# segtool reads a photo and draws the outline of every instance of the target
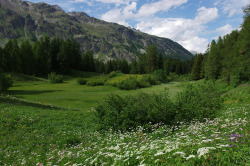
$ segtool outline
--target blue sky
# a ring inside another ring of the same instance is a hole
[[[243,19],[242,7],[250,4],[250,0],[29,0],[32,2],[43,2],[54,5],[56,4],[62,7],[67,12],[77,11],[78,12],[84,12],[93,17],[110,22],[114,22],[122,25],[136,28],[143,32],[153,35],[169,38],[177,42],[190,51],[203,52],[207,49],[207,45],[212,40],[231,32],[232,30],[239,29]]]

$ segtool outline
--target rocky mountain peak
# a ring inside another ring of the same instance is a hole
[[[4,45],[8,39],[17,39],[20,41],[28,38],[33,41],[37,40],[42,36],[58,37],[63,39],[72,38],[76,39],[80,44],[82,51],[92,50],[96,57],[104,60],[111,59],[125,59],[129,61],[136,58],[140,54],[144,53],[147,47],[152,44],[156,45],[163,56],[177,58],[183,60],[187,60],[192,58],[192,54],[177,43],[169,39],[153,36],[140,32],[137,30],[113,23],[109,23],[90,16],[83,12],[73,12],[67,13],[62,10],[62,8],[56,5],[51,5],[44,3],[35,3],[19,0],[0,0],[0,8],[2,15],[0,23],[0,45]]]

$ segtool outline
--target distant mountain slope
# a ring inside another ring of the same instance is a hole
[[[164,56],[176,58],[183,60],[187,60],[191,58],[192,54],[177,43],[171,40],[150,35],[113,23],[109,23],[89,16],[86,13],[80,12],[65,13],[58,5],[50,5],[43,3],[34,3],[18,0],[0,0],[0,44],[2,45],[9,39],[16,39],[21,40],[28,38],[34,41],[43,35],[54,36],[65,39],[66,38],[74,38],[81,44],[82,51],[93,50],[95,57],[106,60],[109,59],[120,59],[124,58],[130,61],[140,54],[145,52],[147,46],[153,44],[157,45],[158,49]]]

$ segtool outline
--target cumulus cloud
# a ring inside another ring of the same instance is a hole
[[[92,0],[92,2],[96,1],[94,2],[99,2],[107,4],[115,4],[117,6],[124,4],[128,4],[131,0]],[[81,2],[88,3],[91,1],[87,0],[71,0],[74,2]]]
[[[102,15],[101,19],[109,22],[115,22],[122,25],[126,26],[130,26],[129,25],[126,21],[128,19],[134,17],[135,14],[132,12],[136,11],[137,2],[133,2],[127,5],[123,8],[119,8],[115,9],[109,11],[103,15]]]
[[[250,1],[248,0],[219,0],[215,2],[215,5],[220,6],[221,10],[222,8],[223,13],[228,15],[229,18],[235,15],[236,14],[241,14],[242,12],[242,8],[250,3]]]
[[[137,28],[144,32],[154,35],[162,37],[169,38],[179,43],[187,49],[190,50],[194,50],[198,52],[203,52],[205,51],[207,46],[208,40],[204,38],[200,38],[199,35],[205,28],[205,26],[194,20],[189,19],[177,18],[171,18],[165,19],[155,18],[149,21],[143,21],[138,24],[137,23]]]
[[[224,26],[220,27],[216,29],[216,33],[217,32],[221,35],[219,36],[223,36],[232,32],[233,31],[233,27],[231,25],[227,24]]]
[[[183,4],[188,2],[188,0],[160,0],[160,1],[152,3],[150,3],[143,5],[140,9],[138,13],[138,16],[146,16],[153,15],[158,12],[161,11],[168,11],[170,8],[179,6]]]
[[[202,7],[198,9],[198,13],[196,17],[195,16],[195,21],[198,22],[203,23],[201,24],[205,24],[215,19],[219,16],[218,11],[218,9],[216,8],[207,8],[203,6],[204,7]]]
[[[218,10],[217,8],[208,8],[202,7],[197,10],[196,18],[192,19],[176,18],[155,18],[157,17],[147,20],[141,21],[141,22],[137,24],[137,29],[139,29],[144,32],[157,36],[169,38],[179,43],[187,49],[190,50],[194,50],[198,52],[203,52],[207,49],[208,39],[200,37],[199,37],[202,32],[206,30],[206,24],[214,20],[219,17]],[[223,28],[225,29],[221,28],[221,31],[225,30],[229,27],[225,27]]]

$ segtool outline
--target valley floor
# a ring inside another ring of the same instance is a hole
[[[224,165],[247,165],[250,163],[249,152],[249,130],[250,92],[249,85],[243,85],[231,90],[223,95],[224,101],[224,107],[213,120],[205,119],[202,122],[194,121],[190,124],[181,123],[181,125],[175,127],[175,131],[172,134],[172,128],[163,124],[152,125],[150,129],[153,132],[145,132],[149,130],[138,126],[138,128],[129,132],[115,132],[111,130],[104,132],[96,132],[96,120],[91,111],[85,111],[95,105],[87,105],[84,110],[79,109],[84,104],[74,107],[78,102],[81,103],[90,92],[96,94],[95,103],[107,94],[107,88],[112,91],[119,91],[112,87],[93,87],[93,88],[82,86],[78,93],[76,89],[66,89],[70,83],[72,87],[77,86],[74,81],[70,81],[62,84],[47,84],[46,91],[40,83],[33,86],[17,85],[10,89],[9,93],[0,95],[0,165],[113,165]],[[176,94],[178,87],[183,87],[182,83],[174,83],[143,89],[149,92],[155,91],[164,92],[167,86],[171,94]],[[137,93],[138,89],[134,91],[122,91],[123,95]],[[68,99],[65,105],[59,102],[62,96]],[[68,96],[73,90],[75,94],[72,98]],[[102,92],[100,96],[95,90]],[[53,98],[57,104],[52,103]],[[80,101],[74,101],[77,97]]]

